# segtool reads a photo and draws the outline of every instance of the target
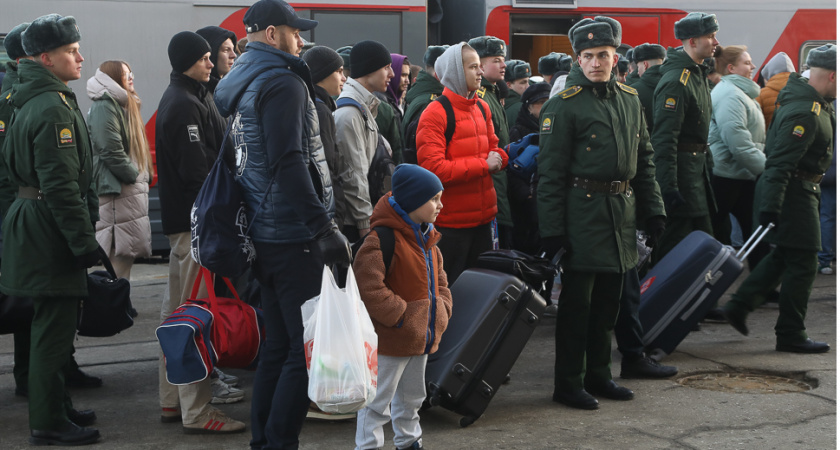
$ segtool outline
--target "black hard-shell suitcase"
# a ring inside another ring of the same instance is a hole
[[[428,357],[426,369],[427,401],[433,406],[441,406],[463,416],[459,423],[464,428],[481,416],[511,369],[538,324],[546,306],[546,301],[528,285],[515,276],[485,269],[468,269],[462,273],[451,287],[453,302],[453,315],[439,345],[438,351]]]
[[[644,333],[642,337],[643,343],[650,353],[660,357],[673,351],[706,314],[743,271],[743,261],[772,227],[771,223],[765,230],[759,227],[743,246],[741,251],[735,253],[733,249],[720,243],[711,236],[701,231],[692,232],[659,261],[641,282],[639,317]]]

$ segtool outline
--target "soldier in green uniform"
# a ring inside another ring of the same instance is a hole
[[[637,90],[639,98],[645,111],[645,117],[648,127],[648,132],[652,134],[653,118],[653,99],[655,90],[661,78],[661,65],[664,61],[666,55],[666,51],[664,47],[658,44],[653,44],[645,43],[635,47],[633,55],[637,60],[637,69],[638,77],[636,82],[631,86]]]
[[[683,42],[683,49],[670,48],[667,53],[667,59],[660,69],[662,76],[654,93],[651,142],[655,152],[656,177],[662,192],[668,217],[665,233],[658,248],[654,250],[653,260],[658,261],[687,235],[694,230],[700,230],[712,234],[710,211],[714,201],[711,189],[710,178],[712,160],[707,144],[712,104],[706,76],[707,68],[703,64],[704,58],[711,57],[718,42],[715,36],[719,28],[715,15],[693,12],[675,23],[675,37]]]
[[[29,418],[32,444],[80,445],[92,443],[99,439],[99,430],[80,427],[68,419],[64,401],[66,393],[61,369],[70,359],[79,301],[88,295],[85,269],[97,263],[100,258],[93,225],[98,219],[98,199],[92,185],[92,154],[85,123],[74,94],[66,82],[80,78],[83,58],[79,51],[80,33],[74,18],[51,14],[37,19],[22,33],[23,49],[35,60],[21,60],[18,66],[19,82],[12,92],[8,102],[15,108],[3,147],[3,158],[9,171],[9,179],[18,192],[3,221],[4,244],[0,272],[0,290],[10,295],[29,296],[34,300],[35,315],[32,323],[29,386]]]
[[[781,283],[779,299],[779,314],[775,327],[777,352],[820,353],[829,351],[828,343],[812,341],[806,333],[804,322],[809,297],[818,266],[817,253],[821,248],[819,210],[820,184],[823,174],[830,166],[833,154],[832,143],[835,135],[836,117],[831,102],[836,96],[836,45],[825,45],[810,51],[807,61],[811,71],[810,78],[804,78],[794,73],[778,96],[776,109],[768,131],[765,149],[767,158],[764,171],[757,184],[754,208],[760,225],[776,224],[769,237],[776,246],[755,268],[724,307],[724,314],[731,325],[744,335],[748,334],[746,316],[763,302],[767,294]]]
[[[504,104],[507,123],[511,125],[515,123],[522,104],[521,97],[524,92],[530,85],[529,80],[531,76],[531,68],[529,63],[519,60],[511,60],[506,62],[506,68],[504,78],[509,91]]]
[[[504,80],[506,64],[504,60],[506,52],[506,45],[501,39],[490,36],[482,36],[471,39],[468,44],[476,50],[480,58],[481,68],[483,72],[481,87],[475,94],[488,103],[495,133],[499,140],[498,146],[503,149],[509,144],[509,127],[504,109],[501,104],[496,83]],[[499,171],[492,175],[497,197],[497,234],[500,248],[510,248],[513,240],[512,235],[513,222],[507,195],[508,190],[507,171]]]
[[[615,49],[620,45],[621,27],[617,21],[601,16],[579,22],[568,31],[578,60],[567,79],[567,89],[552,98],[543,106],[540,124],[539,184],[537,190],[539,225],[544,248],[551,254],[565,248],[563,286],[558,306],[556,330],[555,401],[580,409],[597,409],[599,403],[591,394],[618,400],[631,400],[634,392],[615,384],[610,371],[612,332],[618,312],[625,274],[634,270],[638,258],[635,233],[637,220],[644,224],[653,237],[664,230],[664,208],[655,177],[653,155],[640,103],[634,89],[617,82],[612,72],[619,59]]]

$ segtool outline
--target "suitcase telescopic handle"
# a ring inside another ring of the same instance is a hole
[[[735,257],[740,257],[740,261],[743,262],[761,241],[771,229],[775,227],[775,224],[771,222],[765,227],[759,225],[753,233],[736,254]]]

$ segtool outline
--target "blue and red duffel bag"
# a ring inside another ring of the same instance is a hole
[[[189,299],[177,309],[155,330],[164,355],[168,382],[175,385],[191,384],[202,380],[208,376],[215,366],[234,368],[255,368],[265,335],[261,311],[241,301],[229,280],[222,278],[236,299],[217,297],[213,288],[212,276],[208,269],[201,267]],[[207,299],[196,299],[202,279],[207,287],[208,295]]]

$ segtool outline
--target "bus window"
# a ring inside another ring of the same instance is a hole
[[[810,40],[803,43],[800,49],[800,55],[799,60],[800,64],[799,71],[800,74],[809,68],[806,63],[808,54],[811,50],[819,47],[826,44],[835,44],[837,41],[817,40]]]

